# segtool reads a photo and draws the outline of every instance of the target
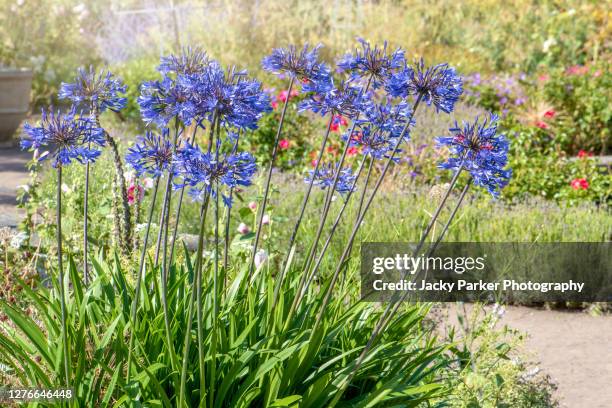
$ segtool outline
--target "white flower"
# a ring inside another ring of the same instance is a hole
[[[264,214],[262,218],[262,224],[265,225],[269,225],[270,223],[270,218],[268,214]]]
[[[237,229],[237,231],[241,234],[246,234],[250,232],[250,228],[244,223],[240,223]]]
[[[261,249],[257,251],[254,260],[256,268],[257,269],[258,269],[268,260],[268,256],[265,250]]]
[[[124,177],[127,183],[130,184],[131,184],[135,177],[135,173],[133,170],[129,170],[129,171],[124,172]]]
[[[13,236],[10,242],[10,246],[13,248],[18,249],[22,247],[24,243],[28,240],[28,235],[24,232],[19,232],[19,233]]]
[[[548,39],[544,41],[543,45],[542,50],[544,53],[548,53],[550,48],[558,43],[555,38],[551,37],[550,37]]]
[[[23,189],[26,193],[29,193],[30,189],[30,186],[27,184],[23,184],[25,185],[19,185],[17,188]]]
[[[61,191],[66,194],[70,193],[72,191],[70,187],[67,184],[63,183],[62,183],[61,187]]]
[[[492,313],[497,317],[500,318],[504,316],[506,311],[504,307],[498,303],[495,303],[495,304],[492,309]]]
[[[154,180],[152,178],[148,177],[143,180],[143,185],[145,189],[149,189],[153,188],[154,184]]]

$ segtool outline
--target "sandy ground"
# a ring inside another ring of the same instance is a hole
[[[591,316],[585,313],[540,310],[522,307],[508,307],[500,323],[527,333],[528,337],[525,346],[526,351],[534,356],[539,363],[540,368],[550,375],[558,386],[556,396],[562,407],[573,408],[612,408],[612,316]]]

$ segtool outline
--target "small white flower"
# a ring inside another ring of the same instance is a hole
[[[20,185],[16,188],[22,189],[27,193],[29,193],[30,189],[30,186],[27,184],[23,185]]]
[[[262,224],[265,225],[269,225],[270,223],[270,218],[268,214],[264,214],[262,218]]]
[[[268,260],[268,256],[265,250],[263,249],[259,249],[261,250],[258,250],[255,256],[254,261],[256,268],[257,269],[258,269]]]
[[[146,224],[144,223],[139,223],[141,224],[136,224],[135,229],[136,233],[137,232],[143,231],[146,227]]]
[[[244,223],[240,223],[237,229],[237,231],[241,234],[246,234],[250,232],[250,228]]]
[[[19,232],[19,233],[13,236],[10,242],[10,246],[13,248],[17,249],[21,248],[28,239],[28,235],[24,232]]]
[[[154,180],[152,178],[148,177],[143,180],[143,185],[145,189],[149,189],[153,188],[154,184]]]
[[[61,187],[61,191],[66,194],[70,193],[72,191],[70,187],[67,184],[63,183],[62,183]]]
[[[127,183],[130,184],[132,183],[135,177],[135,172],[131,170],[124,172],[124,177]]]
[[[542,49],[544,53],[548,53],[551,47],[557,44],[556,38],[550,37],[548,39],[544,41]]]

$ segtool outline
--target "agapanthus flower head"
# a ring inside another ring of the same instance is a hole
[[[91,65],[88,69],[83,68],[79,68],[77,76],[74,83],[62,83],[59,92],[59,98],[71,100],[75,106],[79,106],[86,105],[83,107],[90,108],[93,106],[98,112],[102,112],[108,109],[116,112],[124,108],[128,99],[119,95],[125,93],[127,88],[120,79],[116,77],[109,71],[102,70],[98,74]]]
[[[364,94],[362,90],[352,86],[349,82],[344,82],[338,87],[334,87],[329,91],[321,93],[314,93],[307,98],[300,102],[298,107],[299,111],[309,110],[324,116],[329,113],[333,115],[339,115],[350,118],[354,118],[363,108],[368,99],[368,95]]]
[[[461,128],[457,123],[449,130],[453,136],[435,138],[439,146],[449,146],[452,155],[447,161],[439,165],[440,168],[456,170],[462,167],[470,173],[475,184],[486,188],[494,196],[499,196],[499,190],[506,186],[511,176],[511,169],[506,169],[509,144],[505,136],[497,134],[497,127],[498,117],[492,114],[489,120],[480,121],[478,117],[473,123],[464,122]]]
[[[325,79],[329,80],[331,75],[329,67],[325,64],[319,61],[319,51],[322,46],[318,45],[310,50],[307,43],[300,51],[293,44],[285,48],[275,48],[270,55],[263,58],[262,63],[262,67],[267,71],[277,75],[281,75],[286,74],[300,81],[311,81],[314,79],[321,81]]]
[[[69,165],[75,159],[78,163],[93,162],[101,153],[97,146],[105,146],[105,135],[104,130],[98,127],[92,119],[83,116],[77,117],[74,106],[68,113],[63,114],[59,111],[54,111],[52,107],[49,111],[42,110],[42,118],[39,126],[33,126],[28,123],[24,124],[24,131],[20,144],[22,149],[30,149],[36,151],[45,150],[37,154],[38,160],[41,161],[51,158],[53,167]]]
[[[166,57],[162,57],[160,64],[157,70],[165,75],[171,74],[170,73],[186,75],[198,75],[203,73],[211,61],[206,52],[198,47],[185,47],[179,56],[171,55]]]
[[[361,147],[361,152],[365,155],[377,160],[391,157],[394,151],[398,147],[400,139],[397,137],[392,137],[387,133],[371,125],[365,125],[354,131],[349,141],[351,147]],[[345,141],[349,139],[349,135],[345,134],[343,138]],[[399,162],[399,157],[394,157],[395,163]],[[399,148],[396,155],[402,152]],[[404,140],[408,137],[407,135]]]
[[[368,42],[363,39],[359,38],[361,49],[356,49],[354,53],[345,55],[337,64],[339,69],[349,73],[351,81],[357,81],[371,78],[371,84],[373,88],[377,89],[386,81],[394,70],[402,68],[405,64],[404,51],[399,48],[394,51],[389,55],[387,51],[387,41],[380,48],[376,44],[373,48]]]
[[[396,104],[393,104],[386,100],[379,103],[370,100],[364,104],[362,109],[363,115],[357,122],[360,126],[368,125],[384,133],[391,137],[399,137],[410,120],[410,127],[415,124],[412,113],[412,108],[407,102],[403,100]],[[409,128],[404,135],[404,140],[407,141],[409,137]]]
[[[232,188],[251,185],[253,176],[257,169],[255,158],[250,154],[245,152],[223,155],[212,153],[204,152],[198,147],[187,143],[184,147],[178,150],[176,160],[177,170],[180,181],[174,184],[178,187],[190,187],[189,193],[195,200],[201,200],[205,193],[210,194],[215,198],[220,193],[226,206],[231,207],[231,198],[217,190],[222,187]]]
[[[304,181],[309,184],[314,177],[313,185],[317,186],[324,190],[333,186],[333,184],[338,166],[331,163],[324,164],[322,163],[317,170],[310,170]],[[335,190],[339,193],[343,194],[354,190],[356,178],[349,167],[340,168],[340,173]]]
[[[162,80],[144,82],[141,87],[141,94],[138,99],[142,118],[145,123],[153,123],[161,127],[166,127],[171,120],[176,117],[188,126],[196,116],[198,110],[197,99],[194,95],[193,90],[183,82],[181,77],[174,80],[166,76]]]
[[[416,63],[414,68],[407,67],[391,75],[386,85],[386,90],[390,95],[404,98],[410,95],[420,97],[429,107],[432,103],[438,111],[449,113],[454,109],[454,105],[462,93],[463,89],[462,80],[456,73],[455,69],[446,64],[439,64],[432,67],[425,67],[423,59]]]
[[[169,137],[169,129],[165,128],[159,135],[151,131],[146,131],[145,135],[138,138],[138,142],[133,146],[129,148],[126,156],[126,160],[136,172],[138,176],[146,175],[156,178],[160,177],[164,172],[169,171],[174,172],[173,163],[174,156],[173,153],[173,145]]]
[[[257,129],[257,123],[264,113],[271,111],[270,97],[263,89],[262,84],[258,81],[247,77],[245,71],[241,71],[238,77],[233,72],[224,72],[218,63],[212,63],[202,76],[197,88],[197,92],[200,99],[198,106],[200,115],[214,116],[226,127],[235,127],[239,129]]]

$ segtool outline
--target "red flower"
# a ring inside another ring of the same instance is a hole
[[[545,112],[543,116],[545,117],[543,118],[547,118],[551,119],[555,117],[556,113],[556,111],[554,110],[549,110]]]
[[[143,197],[144,193],[144,188],[140,185],[136,186],[135,184],[131,184],[128,189],[127,193],[128,203],[130,205],[132,205],[138,201],[141,201]]]
[[[541,129],[548,129],[548,124],[542,121],[537,121],[535,124],[535,126]]]
[[[349,125],[347,119],[340,115],[334,115],[331,126],[331,131],[337,132],[338,131],[340,126],[345,126]]]
[[[283,139],[279,141],[279,147],[284,150],[289,148],[290,146],[290,141],[286,139]]]
[[[353,156],[359,153],[359,149],[356,147],[349,147],[347,151],[347,155],[349,156]]]
[[[272,101],[271,104],[272,108],[275,109],[278,107],[278,102],[276,101]]]
[[[326,150],[326,151],[334,156],[336,156],[338,152],[335,146],[328,146]]]
[[[584,150],[580,150],[578,153],[578,158],[582,158],[591,157],[593,156],[593,154],[592,152],[588,152]]]
[[[547,74],[543,74],[538,77],[538,79],[539,81],[544,82],[548,81],[550,78],[551,77]]]
[[[583,178],[577,178],[573,180],[572,180],[570,184],[573,189],[576,190],[587,190],[589,186],[589,184],[587,180]]]

